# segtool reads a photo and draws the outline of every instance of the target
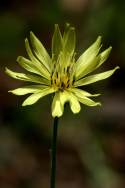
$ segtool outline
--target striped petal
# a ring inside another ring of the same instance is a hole
[[[41,98],[45,96],[54,92],[56,91],[52,88],[49,87],[44,89],[38,93],[35,93],[30,96],[23,102],[22,106],[24,106],[31,105],[35,103]]]
[[[90,84],[98,81],[103,80],[109,77],[118,69],[120,68],[118,66],[113,69],[102,73],[101,73],[93,75],[88,76],[79,80],[74,83],[75,88],[76,87]]]

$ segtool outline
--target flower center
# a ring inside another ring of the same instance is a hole
[[[62,67],[61,69],[61,67],[57,65],[53,70],[53,72],[51,78],[51,82],[52,86],[57,88],[61,91],[63,91],[68,88],[72,86],[73,82],[73,67],[70,65],[66,67]]]

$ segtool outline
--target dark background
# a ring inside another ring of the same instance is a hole
[[[7,92],[24,84],[7,76],[4,72],[6,66],[12,70],[21,70],[16,61],[17,55],[27,56],[24,45],[24,41],[25,37],[29,36],[29,31],[32,30],[50,52],[51,50],[51,39],[53,32],[55,23],[59,24],[62,30],[66,22],[71,23],[76,28],[77,40],[77,46],[76,50],[79,55],[96,39],[98,35],[102,35],[103,39],[103,47],[107,48],[110,44],[113,48],[110,57],[100,71],[107,70],[119,64],[120,68],[110,79],[92,85],[87,87],[88,91],[102,93],[99,99],[102,103],[102,107],[97,107],[89,108],[83,105],[81,112],[77,115],[73,115],[67,105],[63,116],[60,120],[58,136],[57,178],[57,187],[62,188],[66,187],[79,188],[125,188],[125,96],[125,89],[124,85],[125,79],[125,2],[122,0],[66,0],[60,0],[56,1],[52,0],[41,1],[25,0],[5,0],[0,2],[0,188],[49,188],[50,166],[50,150],[52,134],[52,124],[53,120],[51,116],[51,97],[45,97],[33,106],[25,107],[20,106],[25,97],[18,97]]]

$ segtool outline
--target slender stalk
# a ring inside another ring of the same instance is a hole
[[[58,119],[59,121],[58,117],[56,117],[54,118],[53,129],[53,136],[52,140],[51,153],[51,178],[50,182],[51,180],[50,184],[50,188],[55,188],[56,178],[56,157],[57,143],[57,138],[58,124]]]

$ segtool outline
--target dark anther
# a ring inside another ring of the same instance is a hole
[[[69,80],[68,78],[67,85],[67,89],[69,86]]]
[[[60,91],[64,91],[65,87],[65,84],[62,82],[61,84]]]
[[[75,81],[75,77],[73,77],[73,83],[72,81],[73,85]]]
[[[65,85],[62,81],[61,86],[61,88],[65,88]]]
[[[70,73],[70,66],[68,66],[67,69],[67,73]]]
[[[54,82],[56,86],[56,79],[54,79]]]

